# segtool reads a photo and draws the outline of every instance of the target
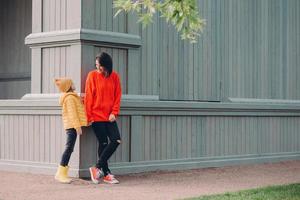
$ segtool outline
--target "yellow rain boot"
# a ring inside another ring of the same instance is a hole
[[[57,170],[57,172],[55,176],[55,179],[60,182],[63,183],[71,183],[71,180],[68,176],[68,171],[69,167],[67,166],[65,167],[60,165]]]

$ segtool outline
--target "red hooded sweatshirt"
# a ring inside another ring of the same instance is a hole
[[[111,114],[118,115],[120,111],[121,91],[121,85],[119,76],[114,70],[109,77],[106,77],[101,73],[96,70],[89,72],[86,80],[85,91],[85,105],[87,116],[88,122],[99,121],[109,121],[109,115]]]

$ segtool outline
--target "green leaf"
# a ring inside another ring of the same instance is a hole
[[[153,16],[157,11],[162,19],[163,17],[168,23],[171,22],[171,24],[175,26],[176,30],[181,33],[181,38],[185,40],[190,40],[191,44],[192,43],[196,42],[198,37],[200,36],[204,28],[205,24],[205,20],[201,18],[199,14],[197,5],[196,0],[159,0],[161,1],[153,0],[114,0],[114,8],[117,10],[115,16],[119,15],[122,11],[129,12],[136,12],[139,16],[138,23],[141,23],[144,28],[153,22]]]

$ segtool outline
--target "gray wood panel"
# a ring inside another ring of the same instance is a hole
[[[1,114],[0,117],[1,121],[0,122],[0,150],[0,159],[9,160],[30,161],[34,162],[47,163],[57,163],[60,161],[61,155],[63,151],[66,138],[65,132],[62,126],[61,117],[58,115],[53,115],[49,116],[45,115],[5,115]],[[72,163],[76,158],[72,159]]]
[[[0,71],[0,84],[1,91],[0,98],[3,99],[15,98],[13,99],[19,98],[30,91],[30,77],[20,78],[23,74],[30,74],[31,70],[31,57],[30,50],[24,43],[24,39],[31,31],[31,13],[32,7],[31,0],[26,1],[14,0],[2,0],[0,3]],[[2,77],[6,77],[6,75],[10,75],[10,78],[1,78]]]
[[[81,1],[79,0],[43,0],[42,3],[42,32],[54,31],[61,30],[79,28],[81,27],[81,20],[80,16],[81,10]]]
[[[138,52],[130,51],[129,63],[133,64],[130,71],[129,78],[138,76],[138,86],[130,84],[129,92],[139,94],[159,95],[162,100],[185,100],[218,101],[232,97],[257,98],[264,99],[300,99],[298,90],[299,84],[297,78],[299,74],[297,68],[299,61],[298,51],[299,41],[299,1],[295,0],[286,1],[282,0],[230,0],[226,1],[214,0],[199,0],[200,15],[208,21],[203,34],[197,44],[192,45],[187,42],[183,42],[172,26],[167,25],[164,21],[156,16],[154,20],[154,24],[145,29],[134,25],[136,17],[128,14],[127,19],[128,32],[140,35],[142,39],[142,46]],[[108,14],[104,19],[109,19]]]
[[[115,11],[113,8],[113,1],[93,0],[83,0],[82,3],[82,8],[83,12],[82,19],[82,27],[84,28],[100,30],[118,32],[126,33],[127,32],[127,28],[126,19],[127,19],[126,14],[122,13],[118,16],[114,18]]]
[[[58,91],[56,87],[55,86],[53,81],[55,77],[67,77],[65,76],[72,78],[74,81],[74,77],[73,73],[76,72],[74,68],[71,64],[71,47],[69,46],[64,46],[60,47],[42,48],[42,93],[57,93]]]
[[[155,115],[145,114],[139,115],[140,106],[136,108],[136,112],[129,115],[122,115],[117,119],[122,137],[122,144],[110,160],[114,169],[133,172],[155,169],[164,169],[178,164],[177,169],[192,166],[196,167],[203,166],[216,166],[220,160],[229,164],[239,164],[250,158],[251,162],[268,161],[274,161],[285,158],[285,154],[291,158],[299,158],[300,147],[299,122],[299,116],[281,116],[276,112],[268,117],[267,111],[263,111],[257,116],[230,116],[230,110],[219,116],[207,114],[201,117],[202,113],[198,112],[198,115],[175,115],[169,116],[160,113],[158,108]],[[22,101],[1,101],[0,112],[0,165],[9,161],[14,161],[17,166],[24,164],[24,160],[29,163],[31,168],[42,165],[53,169],[59,161],[65,142],[65,135],[62,125],[59,108],[56,101],[35,101],[26,100]],[[84,128],[84,135],[79,138],[74,153],[72,154],[70,166],[79,168],[81,173],[97,161],[97,143],[94,135],[90,128]],[[279,106],[272,105],[275,110],[280,111]],[[256,109],[252,108],[255,113],[260,106],[256,105]],[[123,105],[122,109],[126,109],[126,105]],[[152,167],[147,170],[148,165]],[[210,111],[218,108],[210,109]]]
[[[160,75],[160,95],[162,99],[195,100],[218,100],[230,97],[237,97],[271,99],[299,99],[298,84],[297,78],[299,74],[297,68],[299,61],[297,50],[299,46],[299,16],[300,10],[299,1],[289,1],[277,0],[273,1],[249,0],[230,0],[226,1],[214,0],[210,1],[204,0],[199,0],[200,13],[207,21],[207,25],[198,43],[192,46],[177,40],[178,36],[172,28],[168,27],[162,22],[161,44]]]
[[[30,80],[19,80],[15,81],[5,81],[1,82],[0,80],[0,99],[19,99],[24,95],[28,93],[30,93],[30,88],[31,84]]]
[[[200,0],[199,4],[201,16],[207,20],[206,28],[202,36],[199,40],[197,44],[190,44],[189,42],[181,40],[180,36],[172,26],[166,24],[163,19],[159,19],[159,35],[158,39],[159,59],[159,74],[160,86],[159,90],[160,98],[166,100],[192,100],[215,101],[220,100],[220,68],[218,64],[218,44],[216,19],[218,16],[218,8],[215,1],[208,1]]]
[[[139,159],[134,161],[164,160],[169,159],[180,159],[206,157],[217,157],[247,155],[255,155],[290,152],[299,152],[300,137],[297,130],[299,130],[299,119],[295,117],[221,117],[174,116],[144,116],[141,125],[142,129],[135,143],[141,147],[139,154]]]
[[[281,0],[267,1],[253,0],[255,1],[244,0],[240,1],[232,0],[227,1],[216,1],[220,8],[220,16],[216,22],[218,27],[220,27],[220,49],[221,59],[220,63],[222,71],[222,97],[239,97],[269,99],[300,99],[298,91],[299,84],[296,77],[300,75],[297,69],[299,62],[296,49],[299,47],[299,17],[300,8],[299,1],[285,1]]]

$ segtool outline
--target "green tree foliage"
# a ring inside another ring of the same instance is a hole
[[[137,13],[139,17],[138,22],[142,23],[143,27],[145,27],[149,24],[153,22],[153,17],[156,12],[159,12],[161,17],[166,19],[165,20],[175,26],[177,31],[181,34],[181,38],[185,40],[189,40],[194,43],[200,35],[205,25],[205,20],[200,17],[196,3],[196,0],[114,0],[114,6],[117,10],[115,16],[117,16],[120,12],[124,11],[128,13],[130,12]]]

